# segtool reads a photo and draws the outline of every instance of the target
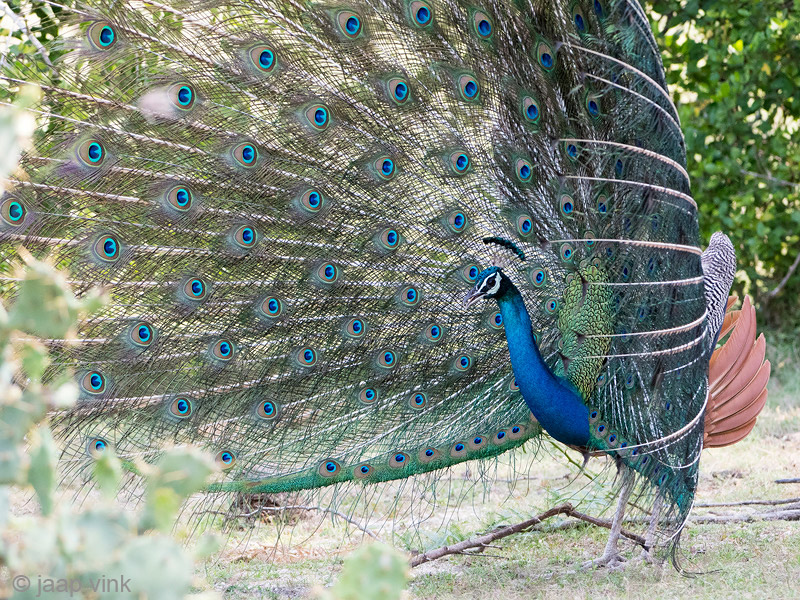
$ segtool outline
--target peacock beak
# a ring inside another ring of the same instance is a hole
[[[463,302],[465,307],[470,307],[476,303],[485,296],[485,293],[479,290],[476,285],[476,287],[472,288],[464,298]]]

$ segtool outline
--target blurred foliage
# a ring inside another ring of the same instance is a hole
[[[736,248],[740,271],[737,287],[754,296],[763,307],[759,314],[776,323],[797,318],[800,271],[795,272],[781,292],[771,299],[766,296],[788,272],[800,249],[800,57],[800,0],[651,0],[646,3],[667,71],[667,80],[679,111],[686,140],[688,165],[694,195],[700,208],[700,227],[705,241],[715,229],[728,233]],[[762,310],[769,299],[769,311]]]
[[[408,581],[410,568],[408,558],[397,550],[382,544],[369,544],[358,548],[345,562],[338,580],[329,590],[318,590],[317,597],[321,600],[400,600]]]
[[[50,362],[46,346],[39,338],[68,338],[78,319],[102,305],[101,295],[89,293],[78,301],[68,287],[65,275],[48,263],[37,261],[23,250],[19,251],[27,265],[19,270],[20,290],[12,306],[0,306],[0,597],[18,599],[42,597],[160,599],[188,598],[193,582],[193,557],[164,531],[170,531],[184,498],[201,488],[214,469],[213,459],[196,451],[174,451],[166,454],[157,465],[147,471],[143,506],[137,513],[122,509],[114,500],[124,473],[121,463],[111,452],[102,452],[93,459],[87,454],[87,477],[93,470],[99,490],[82,511],[68,503],[57,503],[57,472],[58,450],[46,421],[49,412],[67,408],[75,402],[79,390],[68,372],[43,384],[42,376]],[[0,139],[13,140],[15,149],[24,143],[26,123],[16,108],[0,111]],[[11,511],[12,495],[20,490],[32,492],[39,510],[26,507],[21,516],[19,501]],[[215,550],[215,543],[198,544],[200,558]],[[0,178],[15,167],[12,160],[1,165]]]

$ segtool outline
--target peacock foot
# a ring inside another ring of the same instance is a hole
[[[627,565],[627,560],[617,552],[606,552],[599,558],[582,563],[582,569],[586,570],[604,567],[610,570],[622,570]]]

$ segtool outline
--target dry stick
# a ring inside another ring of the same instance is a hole
[[[526,531],[540,524],[546,519],[554,516],[563,514],[607,529],[611,529],[611,522],[593,517],[577,511],[569,504],[564,504],[548,510],[532,518],[514,525],[497,529],[484,535],[457,543],[450,546],[443,546],[416,556],[411,559],[411,566],[415,567],[448,555],[465,554],[466,550],[476,548],[479,552],[490,546],[490,542],[518,533]],[[622,530],[621,535],[634,541],[644,548],[645,540],[641,536]]]
[[[797,503],[800,502],[800,497],[796,498],[792,498],[776,500],[753,500],[737,502],[702,503],[698,503],[693,506],[697,507],[727,507],[751,505],[777,505]]]
[[[790,510],[781,510],[769,511],[761,513],[750,513],[742,516],[736,515],[699,515],[691,517],[691,522],[700,524],[709,523],[724,523],[783,520],[794,521],[800,520],[800,509],[792,509]]]
[[[775,480],[775,483],[781,484],[800,483],[800,478],[789,478],[787,479],[783,479]]]

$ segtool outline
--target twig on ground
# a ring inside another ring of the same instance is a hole
[[[800,509],[791,509],[789,510],[781,510],[769,511],[760,513],[756,512],[743,515],[695,515],[690,518],[691,522],[699,524],[712,523],[723,523],[750,522],[763,520],[768,521],[780,520],[795,521],[800,520]]]
[[[796,498],[792,498],[775,500],[752,500],[737,502],[723,502],[701,503],[695,504],[695,507],[700,507],[704,508],[711,507],[727,507],[753,505],[778,505],[800,503],[800,497]]]
[[[781,484],[800,483],[800,478],[789,478],[787,479],[781,479],[775,480],[775,483]]]
[[[598,519],[577,511],[569,504],[564,504],[548,510],[528,520],[509,526],[500,528],[478,537],[470,539],[448,546],[443,546],[416,556],[411,559],[411,566],[415,567],[448,555],[461,554],[475,554],[484,550],[492,542],[514,534],[536,529],[544,520],[557,515],[564,515],[605,528],[611,529],[611,522],[602,519]],[[620,533],[643,547],[645,546],[645,541],[642,537],[624,530]],[[470,553],[464,552],[473,548],[477,552]]]

